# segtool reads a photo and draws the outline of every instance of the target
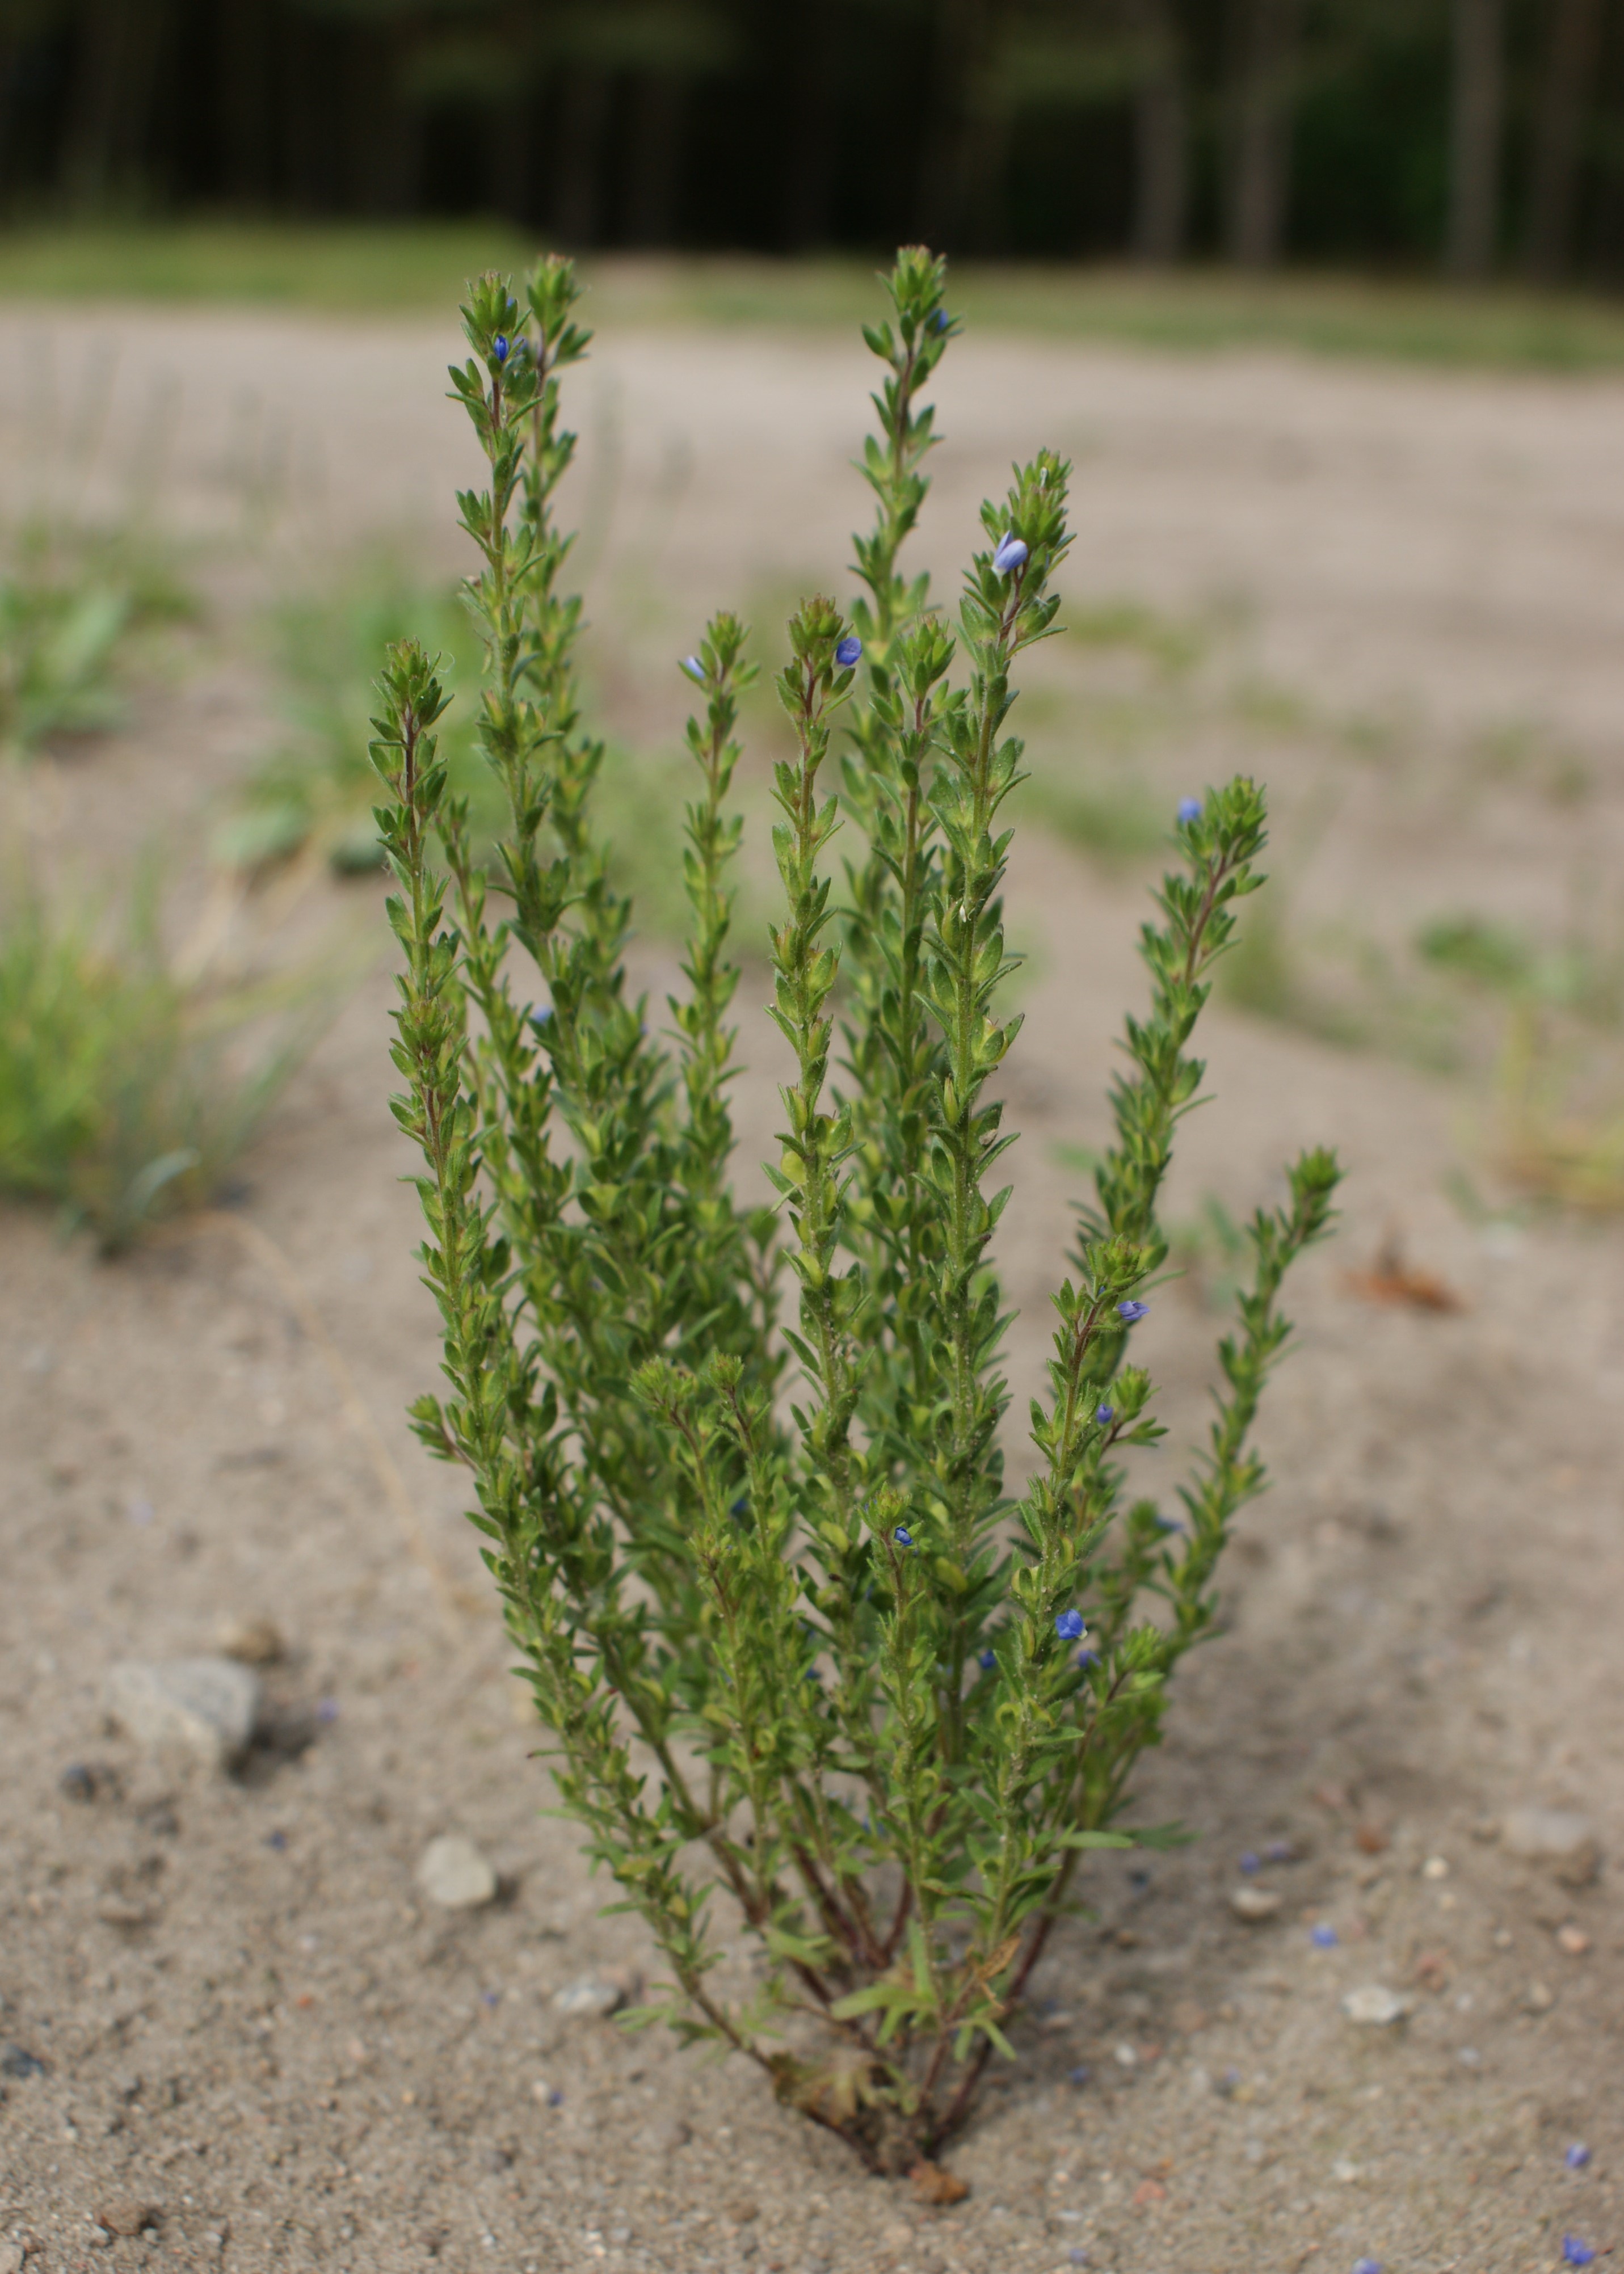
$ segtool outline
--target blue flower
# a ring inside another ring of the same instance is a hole
[[[487,1989],[480,1993],[482,2004],[488,2009],[495,2009],[500,2003],[501,1994],[499,1991]]]
[[[938,308],[932,314],[928,320],[928,329],[939,334],[948,328],[950,320],[944,310]]]
[[[1316,1948],[1326,1949],[1336,1946],[1340,1939],[1336,1928],[1327,1923],[1320,1922],[1311,1929],[1311,1941]]]
[[[993,556],[993,568],[1001,576],[1008,576],[1023,567],[1029,559],[1029,546],[1011,530],[1000,538]]]
[[[1069,2081],[1075,2086],[1080,2087],[1087,2082],[1091,2073],[1088,2065],[1079,2065],[1068,2072]]]
[[[1087,1631],[1082,1614],[1074,1608],[1069,1608],[1057,1615],[1054,1623],[1057,1635],[1064,1641],[1082,1640]]]
[[[1157,1516],[1153,1520],[1156,1530],[1164,1534],[1182,1532],[1185,1527],[1181,1520]]]
[[[863,654],[863,644],[856,635],[847,635],[837,644],[835,651],[835,661],[842,668],[850,668],[855,666]]]
[[[1588,2146],[1582,2143],[1574,2143],[1566,2150],[1565,2162],[1567,2168],[1575,2171],[1584,2168],[1591,2160],[1591,2152]]]
[[[897,1545],[905,1549],[911,1549],[914,1545],[912,1535],[905,1526],[899,1525],[895,1529],[893,1536]]]
[[[1129,1299],[1119,1303],[1116,1307],[1118,1316],[1125,1322],[1130,1324],[1139,1321],[1148,1314],[1149,1305],[1136,1299]]]
[[[330,1724],[339,1718],[340,1707],[337,1700],[329,1697],[321,1699],[316,1707],[317,1719],[323,1723]]]
[[[1587,2266],[1594,2261],[1598,2254],[1595,2248],[1574,2234],[1565,2234],[1562,2242],[1563,2259],[1567,2264],[1577,2267]]]
[[[1250,1876],[1257,1873],[1261,1867],[1260,1858],[1255,1852],[1248,1851],[1242,1854],[1239,1859],[1239,1868],[1243,1873]]]
[[[1076,1665],[1080,1670],[1090,1671],[1100,1663],[1098,1653],[1086,1648],[1078,1653]]]
[[[1295,1849],[1289,1840],[1278,1840],[1269,1842],[1265,1851],[1267,1860],[1276,1864],[1288,1864],[1295,1861]]]
[[[682,659],[680,666],[692,680],[702,685],[706,684],[706,674],[703,664],[697,656],[691,655]]]
[[[510,340],[504,335],[497,334],[492,343],[492,352],[494,358],[499,365],[506,362],[510,352]]]
[[[1193,823],[1200,817],[1203,811],[1203,803],[1201,800],[1187,796],[1180,801],[1177,809],[1177,818],[1180,825],[1186,825]]]
[[[1356,2262],[1353,2270],[1353,2274],[1382,2274],[1382,2268],[1379,2263],[1368,2257],[1362,2257]]]
[[[288,1845],[288,1836],[285,1831],[278,1827],[268,1834],[266,1838],[266,1845],[279,1852],[285,1850]]]
[[[1097,1408],[1095,1418],[1098,1424],[1102,1427],[1109,1427],[1115,1418],[1114,1407],[1107,1404],[1103,1404]]]
[[[983,1671],[993,1671],[997,1665],[996,1652],[991,1648],[986,1648],[978,1654],[978,1663]]]

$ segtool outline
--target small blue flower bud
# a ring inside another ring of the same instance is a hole
[[[897,1545],[906,1549],[911,1549],[914,1545],[912,1535],[906,1527],[899,1525],[895,1529],[893,1536]]]
[[[691,655],[682,659],[680,666],[692,680],[702,685],[706,684],[706,675],[704,666],[697,656]]]
[[[1129,1299],[1119,1303],[1116,1307],[1118,1316],[1126,1323],[1131,1324],[1142,1320],[1148,1314],[1148,1305],[1137,1299]]]
[[[978,1654],[978,1663],[983,1671],[991,1671],[995,1668],[997,1662],[995,1651],[990,1648],[986,1648]]]
[[[1180,801],[1177,809],[1177,818],[1180,825],[1188,825],[1199,818],[1203,810],[1202,800],[1187,796]]]
[[[1326,1922],[1322,1922],[1315,1924],[1311,1931],[1311,1940],[1315,1947],[1322,1949],[1336,1947],[1340,1939],[1336,1928]]]
[[[947,329],[950,320],[944,310],[939,308],[932,312],[927,328],[932,331],[939,334]]]
[[[847,635],[837,644],[835,651],[835,661],[842,668],[851,668],[859,659],[863,652],[863,644],[856,635]]]
[[[1256,1874],[1261,1867],[1259,1856],[1255,1852],[1248,1851],[1242,1854],[1239,1858],[1239,1868],[1243,1874],[1250,1876]]]
[[[1591,2158],[1591,2152],[1588,2146],[1582,2143],[1574,2143],[1567,2148],[1565,2156],[1566,2167],[1571,2170],[1580,2170],[1588,2165]]]
[[[1076,1663],[1079,1670],[1089,1671],[1099,1666],[1100,1662],[1099,1654],[1091,1649],[1086,1648],[1079,1652]]]
[[[993,568],[1001,576],[1008,576],[1025,564],[1029,557],[1029,546],[1013,531],[1006,531],[998,543],[993,557]]]
[[[1588,2266],[1594,2261],[1598,2254],[1596,2249],[1575,2235],[1565,2233],[1562,2243],[1563,2257],[1567,2264],[1577,2267]]]
[[[1082,1615],[1073,1608],[1059,1613],[1055,1619],[1055,1631],[1061,1639],[1068,1641],[1080,1640],[1087,1633]]]
[[[494,358],[499,365],[506,362],[510,352],[510,342],[505,335],[497,335],[492,343],[492,352]]]
[[[1163,1534],[1182,1532],[1185,1527],[1181,1520],[1157,1516],[1153,1520],[1157,1530]]]
[[[1114,1408],[1107,1404],[1102,1404],[1097,1408],[1095,1419],[1099,1426],[1107,1427],[1114,1422],[1115,1416]]]

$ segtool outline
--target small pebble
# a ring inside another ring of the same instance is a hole
[[[551,2001],[555,2011],[571,2018],[595,2018],[611,2015],[630,2001],[631,1985],[626,1982],[593,1974],[580,1976],[555,1992]]]
[[[17,2080],[24,2080],[45,2074],[45,2062],[17,2043],[8,2042],[0,2045],[0,2074]]]
[[[1445,1857],[1435,1855],[1427,1858],[1422,1867],[1422,1876],[1428,1880],[1441,1881],[1449,1876],[1450,1866]]]
[[[1511,1811],[1501,1821],[1501,1839],[1507,1850],[1519,1858],[1550,1864],[1560,1882],[1575,1888],[1593,1882],[1600,1869],[1600,1850],[1589,1818],[1575,1811],[1530,1807]]]
[[[179,1749],[215,1769],[230,1767],[246,1750],[261,1716],[263,1693],[257,1675],[231,1659],[206,1657],[161,1661],[123,1660],[110,1668],[105,1686],[109,1712],[135,1741],[149,1750]]]
[[[1265,1850],[1265,1859],[1272,1864],[1291,1864],[1296,1860],[1296,1850],[1290,1840],[1278,1840],[1269,1842]]]
[[[1555,1938],[1559,1948],[1566,1954],[1575,1957],[1585,1955],[1591,1947],[1590,1937],[1574,1924],[1566,1924],[1558,1930]]]
[[[1232,1891],[1228,1898],[1230,1908],[1240,1919],[1248,1924],[1260,1924],[1275,1916],[1280,1909],[1283,1899],[1277,1891],[1245,1885]]]
[[[1401,2022],[1412,2008],[1409,1999],[1382,1984],[1364,1984],[1351,1990],[1341,2000],[1342,2013],[1350,2021],[1361,2026],[1388,2027]]]
[[[280,1663],[287,1655],[287,1645],[278,1627],[267,1617],[229,1620],[223,1623],[216,1638],[222,1654],[238,1662],[255,1668]]]
[[[1554,1993],[1542,1982],[1536,1980],[1530,1984],[1523,2001],[1527,2010],[1535,2014],[1548,2012],[1555,2003]]]
[[[114,2198],[94,2213],[94,2222],[110,2234],[121,2237],[134,2237],[160,2223],[161,2207],[139,2197]]]
[[[1139,2064],[1139,2056],[1135,2047],[1129,2044],[1123,2043],[1117,2045],[1114,2051],[1114,2058],[1119,2066],[1126,2069],[1135,2069]]]
[[[472,1841],[459,1834],[444,1834],[430,1841],[419,1857],[416,1872],[417,1885],[427,1899],[442,1908],[450,1909],[480,1908],[494,1901],[500,1886],[495,1870]]]

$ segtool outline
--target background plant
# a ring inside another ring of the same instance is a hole
[[[157,553],[125,537],[35,524],[20,532],[0,574],[0,747],[26,754],[54,735],[90,734],[116,725],[121,713],[117,670],[133,634],[147,626],[189,616],[194,609],[191,592]]]
[[[162,946],[155,874],[140,876],[112,919],[39,886],[16,863],[0,887],[0,1190],[57,1204],[69,1226],[86,1225],[108,1254],[127,1247],[164,1216],[215,1198],[319,1028],[332,997],[331,973],[256,981],[179,971]]]
[[[1281,1208],[1258,1212],[1212,1429],[1172,1518],[1129,1492],[1125,1455],[1162,1435],[1130,1341],[1167,1254],[1156,1209],[1175,1133],[1204,1073],[1187,1049],[1265,840],[1263,796],[1243,779],[1180,809],[1176,855],[1141,937],[1152,1006],[1128,1024],[1114,1123],[1057,1312],[1046,1389],[1029,1416],[1036,1466],[1018,1494],[1005,1480],[994,1169],[1012,1142],[993,1082],[1020,1024],[1003,1012],[1005,802],[1020,777],[1021,742],[1006,733],[1018,658],[1055,624],[1052,575],[1067,551],[1066,465],[1041,452],[984,517],[954,628],[899,561],[925,499],[933,415],[921,393],[952,338],[940,260],[910,250],[889,277],[892,317],[865,333],[884,374],[863,469],[877,501],[850,612],[817,597],[797,611],[778,689],[796,743],[774,768],[782,912],[770,934],[774,1020],[787,1049],[776,1214],[743,1205],[731,1188],[731,809],[744,628],[722,614],[683,666],[700,691],[684,869],[691,930],[668,1049],[625,978],[630,906],[613,886],[592,802],[604,749],[581,725],[571,664],[581,608],[560,584],[569,549],[553,506],[574,441],[559,423],[561,376],[586,352],[569,263],[543,261],[518,298],[487,275],[464,312],[472,357],[451,375],[488,459],[489,486],[458,499],[482,567],[469,588],[487,643],[479,733],[510,817],[493,862],[479,862],[436,736],[447,697],[420,644],[390,651],[373,757],[391,795],[377,817],[399,889],[389,911],[405,956],[394,1059],[407,1084],[397,1117],[424,1153],[425,1265],[443,1315],[448,1392],[412,1409],[424,1442],[470,1469],[485,1552],[555,1753],[558,1792],[671,1968],[658,2015],[757,2060],[780,2095],[884,2169],[905,2169],[960,2127],[1087,1850],[1174,1836],[1122,1826],[1135,1760],[1159,1736],[1171,1668],[1216,1618],[1215,1568],[1235,1510],[1264,1481],[1249,1435],[1265,1376],[1289,1332],[1277,1306],[1284,1271],[1326,1225],[1339,1171],[1324,1152],[1297,1161]],[[759,1980],[729,1988],[714,1911],[732,1902],[767,1962]],[[835,836],[845,847],[846,907],[833,900]]]

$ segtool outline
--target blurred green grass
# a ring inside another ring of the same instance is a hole
[[[1624,367],[1624,306],[1596,296],[1535,293],[1512,286],[1466,290],[1430,282],[1303,273],[1258,279],[1202,268],[1160,275],[1115,268],[965,263],[955,268],[954,303],[977,333],[1111,340],[1177,351],[1257,345],[1443,365],[1593,371]],[[324,227],[220,222],[16,225],[0,234],[0,298],[138,299],[292,306],[358,314],[449,308],[469,276],[487,267],[517,269],[538,250],[533,239],[502,222]],[[874,313],[874,268],[860,260],[626,256],[585,259],[593,320],[610,326],[642,323],[779,328],[847,327]]]

